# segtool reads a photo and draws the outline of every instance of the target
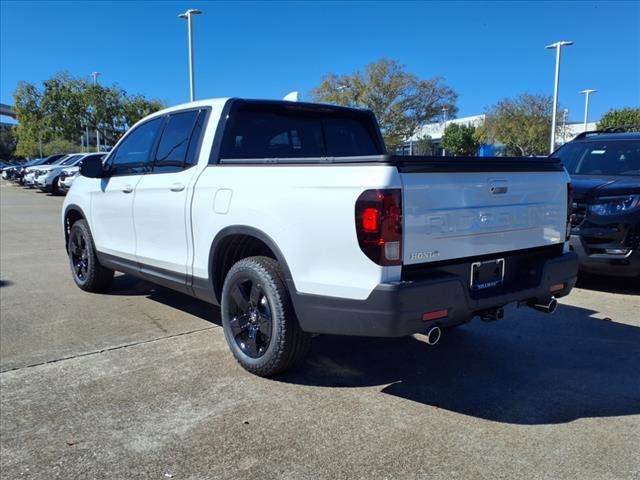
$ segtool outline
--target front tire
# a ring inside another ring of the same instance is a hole
[[[59,177],[57,177],[52,181],[51,188],[51,193],[53,196],[57,196],[60,194],[59,185],[58,186],[59,181]]]
[[[224,282],[221,299],[221,307],[223,328],[226,340],[234,356],[243,368],[254,374],[266,377],[275,375],[291,368],[302,361],[309,345],[310,336],[301,330],[285,285],[281,268],[276,261],[267,257],[257,256],[239,260],[229,271]]]
[[[99,263],[90,230],[86,220],[82,219],[75,222],[72,226],[69,235],[67,248],[73,279],[77,286],[83,290],[90,292],[102,292],[108,290],[110,286],[114,275],[114,271],[106,268]]]

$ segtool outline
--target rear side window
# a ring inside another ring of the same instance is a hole
[[[336,157],[345,156],[372,155],[377,153],[374,144],[362,122],[352,118],[335,118],[323,123],[324,127],[327,155]]]
[[[163,117],[157,117],[137,127],[127,135],[114,152],[109,158],[109,169],[111,175],[139,174],[150,170],[150,154],[163,121]]]
[[[199,112],[196,109],[191,111],[183,112],[170,115],[165,126],[155,155],[154,170],[155,173],[162,173],[181,170],[185,168],[185,164],[190,141]]]
[[[377,130],[369,115],[363,112],[292,106],[277,104],[266,104],[240,103],[233,107],[222,141],[221,158],[228,159],[300,158],[319,157],[344,157],[383,154],[383,149],[377,139]]]

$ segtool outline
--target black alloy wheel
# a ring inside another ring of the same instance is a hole
[[[67,246],[70,267],[72,272],[73,279],[77,286],[83,290],[91,292],[102,292],[108,290],[110,286],[114,275],[114,271],[101,265],[96,252],[90,230],[86,220],[82,219],[75,222],[70,228]]]
[[[262,286],[258,283],[248,278],[238,278],[231,286],[230,293],[233,305],[230,310],[231,317],[229,322],[235,342],[243,353],[252,358],[258,358],[265,354],[271,340],[272,332],[272,309]]]
[[[262,256],[243,258],[234,264],[226,275],[221,294],[221,314],[225,338],[236,360],[248,371],[261,376],[269,377],[283,372],[301,363],[309,346],[310,336],[301,329],[286,286],[282,269],[275,259]]]
[[[77,280],[82,283],[86,282],[89,268],[89,251],[85,237],[81,229],[76,229],[71,232],[69,242],[69,252],[73,273]]]

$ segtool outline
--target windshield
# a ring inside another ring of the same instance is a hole
[[[554,153],[553,157],[560,158],[568,172],[575,175],[599,175],[622,176],[640,175],[640,140],[628,140],[611,140],[571,142],[566,144]]]
[[[63,159],[63,161],[58,164],[60,165],[67,166],[72,165],[78,160],[81,158],[81,155],[71,155]]]

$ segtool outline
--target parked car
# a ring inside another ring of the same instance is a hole
[[[259,375],[273,375],[294,365],[303,355],[312,333],[395,337],[424,332],[428,344],[438,343],[442,329],[457,326],[476,316],[488,321],[502,318],[504,305],[518,301],[548,313],[556,310],[557,298],[568,294],[576,281],[577,258],[568,245],[568,176],[557,158],[501,158],[407,157],[387,155],[375,117],[369,111],[326,105],[280,101],[221,99],[196,102],[164,110],[148,116],[131,128],[102,162],[85,160],[63,204],[62,219],[73,280],[82,289],[95,292],[108,289],[116,269],[220,305],[225,337],[234,356],[244,368]]]
[[[7,180],[11,178],[13,171],[16,167],[18,165],[8,162],[3,162],[2,166],[1,167],[1,175],[2,179]]]
[[[75,179],[79,174],[80,166],[73,166],[75,167],[64,168],[60,174],[58,182],[58,187],[59,191],[65,194],[69,191]]]
[[[35,188],[37,185],[36,179],[38,175],[47,170],[63,164],[72,159],[76,154],[69,154],[63,155],[54,161],[31,166],[26,168],[23,180],[24,185],[30,188]]]
[[[18,183],[21,182],[24,171],[27,166],[33,165],[44,160],[44,159],[40,158],[36,158],[11,167],[6,170],[7,175],[7,179],[11,180]]]
[[[588,273],[626,277],[640,277],[640,133],[611,133],[607,131],[583,132],[577,138],[561,147],[552,155],[562,160],[572,179],[573,211],[571,237],[571,248],[578,254],[580,270]]]
[[[39,166],[48,165],[61,160],[60,159],[66,156],[66,154],[56,154],[47,157],[35,159],[27,163],[21,167],[16,170],[13,177],[13,180],[20,184],[25,185],[25,176],[30,175],[30,181],[32,180],[31,172]]]
[[[67,168],[76,167],[82,160],[89,158],[95,158],[101,161],[104,157],[104,154],[98,153],[93,154],[89,153],[77,153],[69,156],[59,163],[54,163],[54,164],[41,167],[35,171],[34,182],[43,192],[50,192],[55,195],[60,194],[59,185],[59,179],[63,171]]]
[[[12,180],[16,173],[16,171],[23,167],[27,162],[22,161],[18,160],[8,160],[6,165],[2,168],[2,173],[1,175],[3,179],[8,180]]]

